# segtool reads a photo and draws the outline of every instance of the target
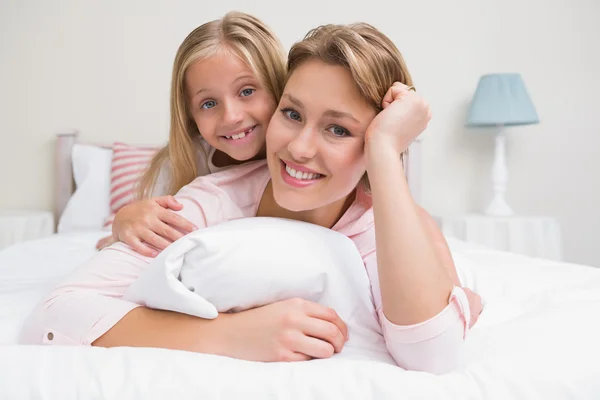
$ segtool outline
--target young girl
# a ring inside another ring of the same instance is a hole
[[[141,180],[139,188],[139,197],[145,199],[124,207],[116,214],[113,224],[113,235],[103,239],[96,245],[100,249],[121,239],[144,256],[156,256],[156,249],[163,249],[169,244],[194,228],[192,224],[167,209],[181,210],[181,206],[170,196],[197,177],[216,172],[232,165],[264,157],[265,131],[282,93],[285,77],[285,54],[280,43],[272,32],[259,20],[245,13],[231,12],[222,18],[202,25],[190,33],[179,47],[174,62],[171,89],[171,116],[169,144],[157,153]],[[148,196],[163,196],[149,199]]]
[[[469,304],[459,284],[448,253],[435,248],[444,239],[431,223],[431,217],[413,202],[406,182],[401,157],[413,139],[425,129],[430,118],[429,106],[411,88],[411,80],[400,53],[389,39],[369,25],[357,24],[349,26],[323,26],[309,33],[304,40],[294,45],[288,57],[289,75],[279,107],[271,119],[267,136],[267,161],[257,161],[199,178],[180,190],[175,198],[184,206],[180,214],[201,228],[234,218],[261,216],[287,218],[317,224],[347,235],[356,244],[365,264],[388,351],[402,368],[442,373],[455,367],[462,354],[464,337],[469,327]],[[26,322],[20,340],[25,343],[68,344],[103,346],[138,346],[172,348],[260,361],[289,361],[328,357],[343,348],[348,329],[334,311],[312,302],[292,299],[233,314],[222,314],[210,321],[174,312],[154,310],[122,300],[123,293],[151,261],[119,242],[98,254],[50,294]]]

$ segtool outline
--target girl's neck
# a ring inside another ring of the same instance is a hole
[[[261,160],[265,158],[265,151],[261,150],[256,156],[248,160],[237,160],[231,157],[227,154],[219,150],[215,150],[213,154],[211,162],[215,167],[220,168],[236,165],[242,164],[246,162]]]
[[[306,222],[322,226],[328,228],[332,228],[344,214],[353,202],[355,197],[355,191],[346,197],[323,207],[316,209],[296,212],[285,209],[278,205],[274,198],[271,181],[268,182],[262,197],[257,212],[257,217],[273,217],[282,218]]]

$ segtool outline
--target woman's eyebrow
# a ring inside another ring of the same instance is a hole
[[[354,117],[349,113],[330,109],[330,110],[325,111],[323,115],[328,116],[335,118],[347,118],[352,120],[360,124],[360,122]]]
[[[284,97],[288,99],[289,101],[295,105],[300,108],[304,108],[304,106],[302,102],[298,99],[291,95],[287,93],[284,93],[283,96]]]
[[[353,115],[349,113],[336,110],[329,109],[324,112],[323,115],[335,118],[347,118],[352,120],[360,124],[360,122]],[[288,100],[299,108],[305,108],[301,101],[288,93],[286,93],[282,96],[288,99]]]

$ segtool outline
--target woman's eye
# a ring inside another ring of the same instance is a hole
[[[201,105],[201,108],[206,109],[208,109],[212,108],[216,106],[216,102],[212,100],[208,100],[210,101],[207,101]]]
[[[301,118],[300,114],[296,111],[291,109],[284,109],[283,112],[289,119],[296,121],[300,121],[301,119]]]
[[[335,125],[330,128],[329,129],[330,132],[339,137],[349,136],[349,132],[345,128]]]
[[[244,98],[245,97],[249,96],[255,92],[255,89],[251,89],[250,88],[242,90],[241,94]]]

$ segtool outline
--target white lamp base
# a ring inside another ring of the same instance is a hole
[[[485,211],[485,214],[491,216],[510,216],[514,214],[513,210],[511,208],[507,203],[504,196],[505,196],[508,180],[508,169],[506,163],[506,138],[505,133],[501,132],[497,134],[495,141],[495,156],[491,175],[493,192],[494,196],[492,201]]]

